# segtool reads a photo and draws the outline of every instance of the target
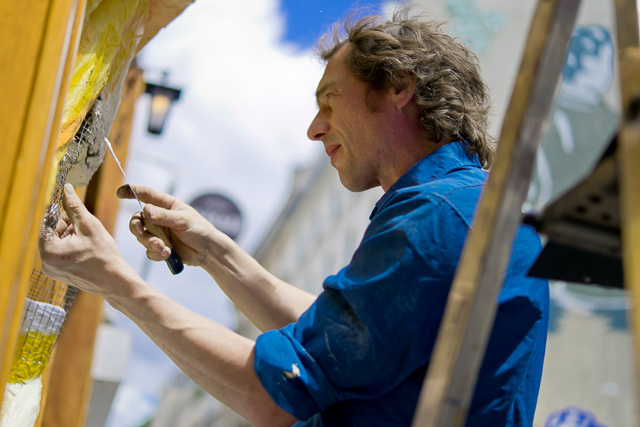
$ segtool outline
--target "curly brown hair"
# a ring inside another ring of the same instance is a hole
[[[385,21],[379,16],[372,15],[356,19],[352,15],[343,22],[344,37],[341,32],[342,25],[337,24],[332,31],[322,38],[318,46],[318,54],[326,62],[347,42],[350,47],[346,60],[348,66],[357,78],[369,83],[373,89],[383,89],[400,85],[402,78],[409,74],[415,76],[416,86],[414,98],[421,111],[421,126],[430,140],[437,142],[463,140],[469,153],[478,155],[483,168],[489,168],[493,159],[493,141],[488,132],[488,115],[490,104],[488,90],[481,77],[477,57],[468,49],[441,30],[441,23],[428,21],[420,17],[409,17],[409,9],[405,8],[394,13],[391,19]]]

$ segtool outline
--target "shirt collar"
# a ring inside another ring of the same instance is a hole
[[[379,210],[394,193],[401,189],[432,181],[439,178],[456,169],[463,167],[473,167],[482,168],[477,154],[470,155],[465,147],[465,142],[458,141],[446,144],[424,157],[415,164],[396,181],[379,200],[370,216],[371,220]]]

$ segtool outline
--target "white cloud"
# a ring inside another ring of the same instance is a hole
[[[254,247],[262,229],[267,225],[288,193],[288,182],[292,165],[307,162],[321,151],[320,144],[306,139],[306,130],[315,113],[314,89],[321,76],[322,66],[308,55],[294,56],[294,51],[278,44],[283,23],[275,1],[252,0],[241,2],[200,2],[193,5],[143,50],[140,62],[145,69],[169,70],[171,82],[183,87],[183,94],[172,110],[164,135],[159,139],[139,133],[138,147],[144,151],[160,150],[182,167],[178,191],[180,196],[189,198],[206,189],[226,189],[245,209],[246,228],[239,242],[249,248]]]

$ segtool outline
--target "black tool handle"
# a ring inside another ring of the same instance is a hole
[[[183,263],[180,257],[177,252],[173,249],[171,249],[171,253],[170,257],[166,260],[168,267],[172,274],[176,275],[183,271],[184,267]]]
[[[171,250],[171,254],[166,261],[168,267],[172,274],[176,275],[183,271],[184,267],[182,260],[173,246],[172,246],[170,238],[163,227],[153,224],[146,220],[143,215],[142,219],[144,224],[149,232],[153,235],[160,238]]]

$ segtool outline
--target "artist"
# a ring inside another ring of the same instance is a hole
[[[172,241],[186,264],[203,267],[235,303],[264,333],[254,342],[186,309],[145,283],[120,255],[112,237],[86,209],[69,184],[65,187],[64,208],[66,214],[57,225],[58,238],[39,242],[44,270],[49,276],[101,296],[135,322],[192,379],[255,426],[317,425],[332,426],[402,426],[411,422],[460,254],[465,241],[492,157],[491,142],[487,132],[488,93],[479,73],[476,57],[433,24],[407,18],[404,12],[387,22],[373,16],[347,23],[347,40],[328,37],[320,54],[328,63],[317,89],[318,112],[308,130],[309,138],[322,143],[345,188],[361,192],[380,185],[385,192],[372,212],[369,226],[349,265],[324,281],[324,291],[316,297],[277,279],[189,206],[171,196],[143,186],[135,186],[148,220],[170,230]],[[539,387],[547,332],[548,306],[548,283],[524,276],[540,248],[539,239],[530,228],[522,227],[517,236],[503,288],[498,298],[499,307],[467,418],[467,426],[532,426]],[[165,260],[170,253],[161,240],[147,233],[138,212],[130,221],[130,228],[152,260]],[[120,198],[132,198],[127,186],[117,192]]]

